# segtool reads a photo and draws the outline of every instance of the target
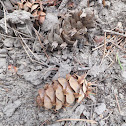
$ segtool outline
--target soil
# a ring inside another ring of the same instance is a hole
[[[85,39],[79,40],[78,44],[68,47],[64,49],[57,49],[51,50],[49,47],[46,51],[48,56],[47,58],[36,36],[35,32],[32,33],[33,24],[31,21],[31,14],[25,11],[19,10],[13,12],[6,15],[6,20],[12,24],[16,24],[16,29],[17,31],[14,30],[12,25],[7,25],[7,35],[6,33],[5,22],[2,7],[0,4],[0,19],[1,17],[0,24],[0,126],[70,126],[126,126],[126,38],[122,37],[121,45],[125,45],[123,49],[116,45],[114,45],[112,49],[106,51],[105,53],[109,55],[104,55],[104,41],[97,42],[92,39],[99,36],[104,36],[104,30],[112,30],[121,22],[123,29],[126,33],[126,0],[112,0],[106,1],[106,5],[104,7],[101,3],[100,4],[101,0],[97,1],[90,1],[90,6],[93,7],[96,19],[96,25],[94,29],[88,30],[88,41],[85,42]],[[38,89],[43,87],[47,83],[51,83],[51,81],[56,79],[59,77],[64,77],[68,73],[72,74],[76,73],[80,75],[86,73],[87,73],[86,79],[94,84],[95,94],[85,99],[79,104],[75,103],[74,105],[64,108],[58,111],[51,110],[47,110],[41,107],[39,108],[36,103],[36,98]],[[41,27],[40,34],[44,37],[47,32],[51,29],[52,26],[59,22],[57,17],[58,13],[68,13],[71,8],[66,5],[68,5],[67,0],[62,0],[62,1],[59,7],[51,6],[46,7],[46,13],[48,13],[46,19]],[[73,9],[83,9],[87,7],[86,2],[88,0],[73,0],[74,5]],[[74,121],[76,120],[56,122],[60,119],[81,119],[94,120],[98,123],[94,124],[82,121]],[[23,35],[29,39],[23,39],[24,44],[21,43],[21,38],[14,35],[19,33],[18,31],[28,35],[28,36]],[[31,49],[34,55],[28,50],[27,46]],[[103,44],[103,46],[97,49],[95,48]],[[24,51],[24,46],[27,49]],[[33,59],[32,62],[29,56]],[[26,53],[26,50],[29,54]]]

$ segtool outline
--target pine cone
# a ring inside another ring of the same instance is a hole
[[[94,12],[92,8],[87,8],[83,10],[74,10],[64,15],[60,15],[58,16],[62,18],[59,18],[60,24],[56,26],[58,27],[53,27],[49,34],[48,35],[48,39],[50,43],[53,43],[53,41],[57,42],[60,46],[62,42],[66,42],[68,45],[72,45],[77,41],[75,40],[82,39],[83,39],[85,34],[86,34],[88,29],[93,28],[95,27],[94,18]],[[50,34],[52,35],[51,40],[50,39]],[[58,37],[55,37],[56,36]]]
[[[87,97],[91,91],[91,90],[90,86],[92,85],[91,83],[86,81],[85,79],[85,75],[79,76],[78,75],[74,76],[68,74],[67,73],[66,78],[58,78],[58,80],[54,81],[53,81],[51,85],[48,84],[44,86],[44,88],[38,90],[38,95],[36,100],[39,107],[43,107],[47,109],[52,109],[54,106],[56,111],[60,109],[64,106],[68,106],[72,104],[76,101],[78,103],[80,103],[83,99]]]

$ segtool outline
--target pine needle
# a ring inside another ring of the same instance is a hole
[[[57,120],[57,122],[66,121],[83,121],[89,123],[96,124],[97,122],[93,120],[81,119],[59,119],[61,120]]]

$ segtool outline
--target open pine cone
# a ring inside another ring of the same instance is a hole
[[[37,103],[39,107],[45,107],[47,109],[52,109],[54,106],[56,111],[57,110],[61,109],[64,106],[68,106],[72,104],[76,101],[78,102],[76,103],[80,103],[83,99],[87,97],[91,91],[91,90],[90,86],[92,85],[91,83],[86,81],[85,79],[85,75],[79,76],[73,76],[67,73],[66,78],[58,78],[58,80],[53,82],[51,85],[47,84],[44,88],[38,90]]]
[[[73,45],[74,44],[76,40],[81,39],[83,39],[85,34],[86,34],[88,29],[93,28],[95,27],[94,18],[94,12],[92,8],[85,8],[87,9],[79,10],[74,10],[69,13],[64,15],[60,15],[59,18],[60,16],[59,21],[60,19],[60,25],[56,25],[58,26],[54,28],[54,26],[48,35],[48,40],[51,44],[52,42],[52,46],[55,45],[57,46],[53,48],[56,48],[59,44],[60,46],[61,48],[64,44],[65,43],[69,45]],[[57,42],[58,44],[54,44]]]

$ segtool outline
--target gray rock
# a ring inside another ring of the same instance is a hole
[[[67,64],[61,64],[58,71],[55,75],[52,80],[56,80],[60,77],[64,77],[65,78],[67,76],[65,75],[71,72],[71,66],[70,66]]]
[[[99,115],[103,113],[106,109],[106,105],[103,103],[102,103],[97,107],[96,107],[94,111]]]
[[[13,47],[13,44],[15,40],[12,38],[5,38],[7,39],[3,40],[4,46],[7,47]]]
[[[22,101],[18,100],[13,103],[8,104],[3,110],[4,114],[8,117],[11,117],[12,115],[15,111],[21,104],[21,102]]]

